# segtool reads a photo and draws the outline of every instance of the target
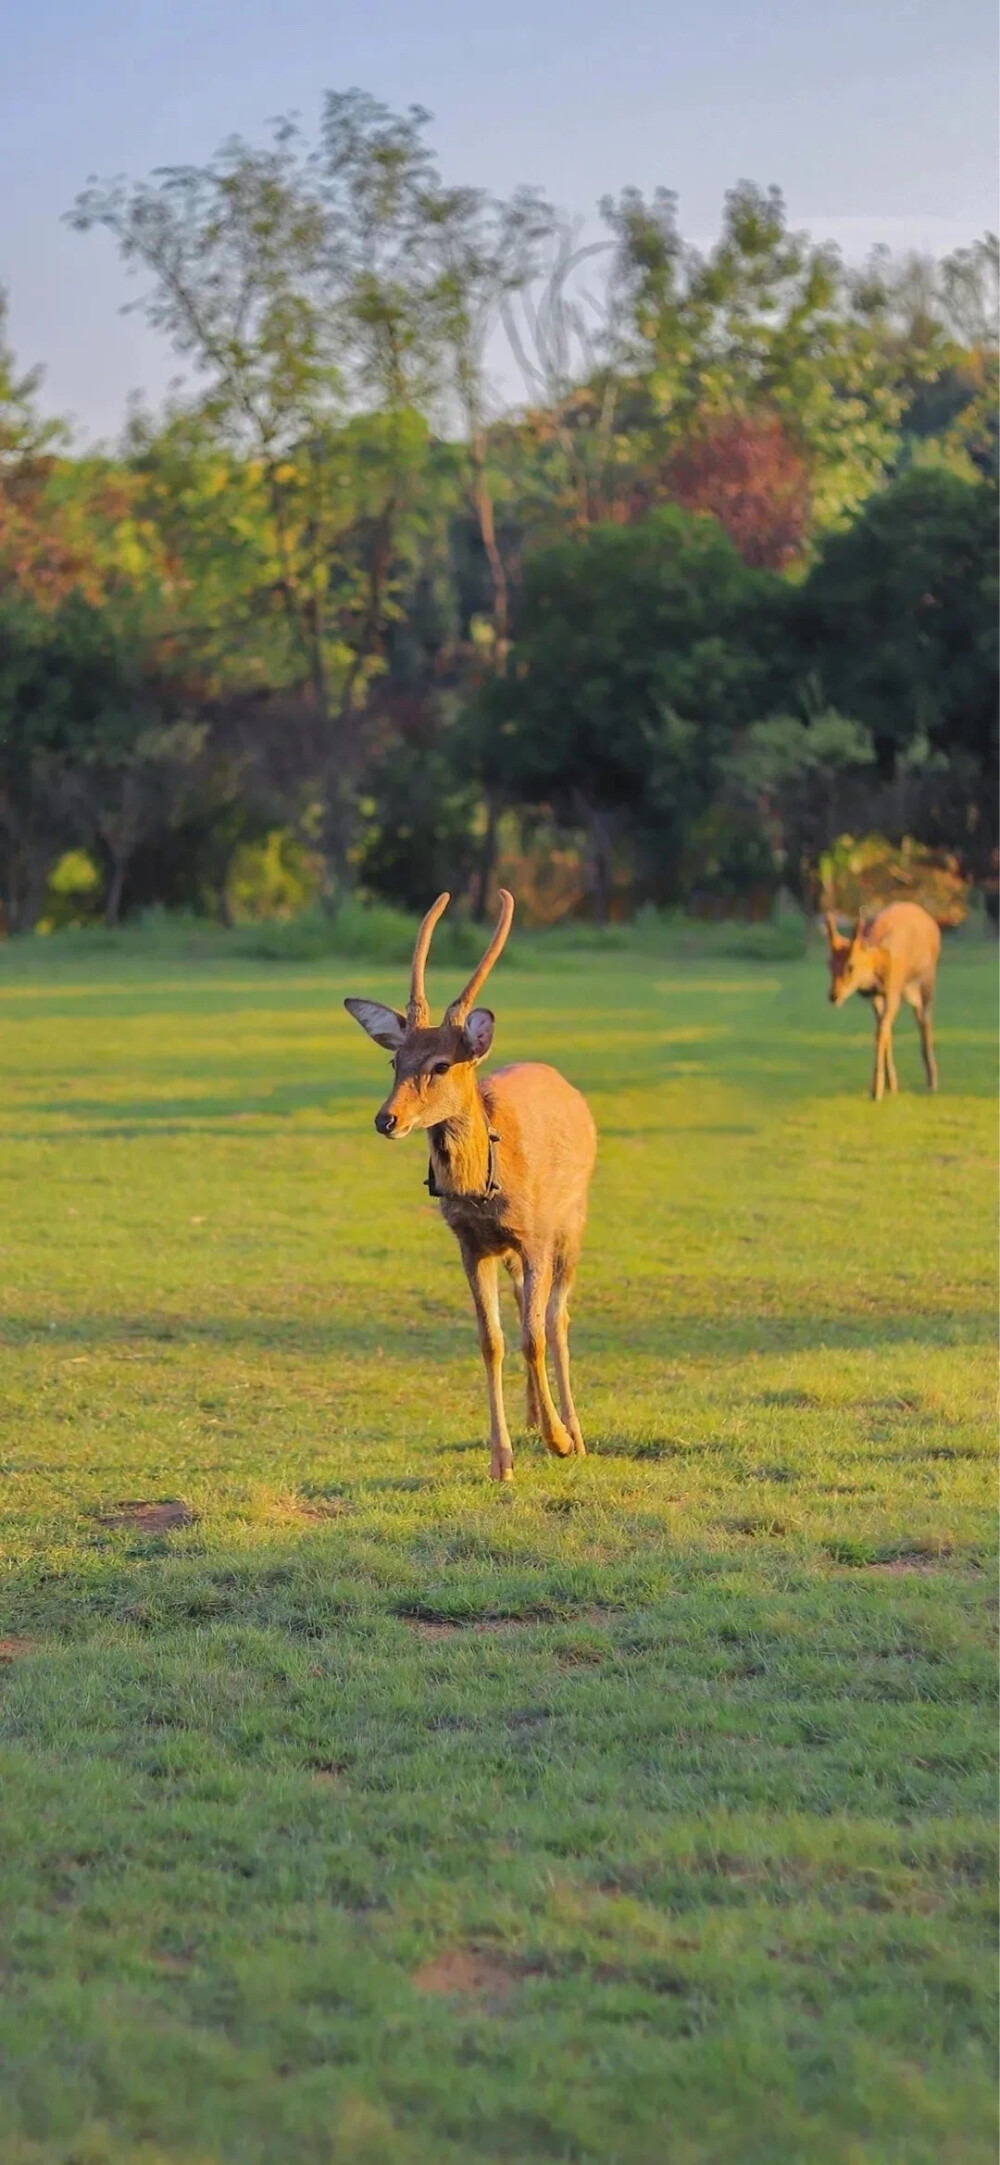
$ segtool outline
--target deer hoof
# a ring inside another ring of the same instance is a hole
[[[546,1446],[550,1454],[557,1456],[562,1459],[574,1455],[576,1447],[572,1439],[563,1428],[546,1438]]]

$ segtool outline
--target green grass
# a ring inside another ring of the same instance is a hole
[[[49,941],[0,955],[3,1587],[0,1710],[4,1932],[0,2152],[5,2165],[536,2165],[976,2165],[993,2157],[993,1345],[994,952],[975,943],[947,945],[939,997],[940,1098],[924,1096],[910,1017],[898,1028],[899,1101],[869,1103],[870,1016],[826,1008],[823,963],[550,949],[497,978],[498,1054],[552,1057],[589,1092],[602,1140],[573,1337],[588,1460],[557,1465],[521,1435],[512,1493],[488,1484],[483,1383],[458,1252],[425,1194],[420,1144],[387,1150],[370,1125],[388,1070],[339,1005],[345,991],[399,999],[400,972],[330,961],[280,970],[219,951],[186,966],[161,947]],[[123,1501],[176,1499],[192,1515],[172,1529],[106,1523]],[[509,1405],[521,1422],[520,1362],[509,1360]]]

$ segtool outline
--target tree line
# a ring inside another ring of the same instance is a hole
[[[263,848],[291,851],[329,912],[354,889],[414,908],[444,884],[484,908],[500,847],[577,852],[598,917],[625,899],[734,906],[783,882],[807,900],[819,855],[837,832],[873,826],[949,846],[980,876],[996,847],[997,241],[990,236],[936,264],[877,252],[861,271],[788,225],[780,193],[742,182],[727,196],[718,241],[701,252],[683,239],[673,194],[626,192],[601,204],[602,238],[587,241],[534,189],[502,201],[441,179],[419,108],[399,115],[357,91],[327,95],[315,139],[283,122],[262,147],[232,139],[209,164],[87,186],[70,214],[75,227],[109,235],[136,279],[136,303],[188,371],[161,414],[135,406],[116,451],[79,453],[39,409],[39,372],[20,372],[0,327],[0,894],[8,931],[36,925],[66,852],[85,852],[105,917],[153,903],[228,914],[235,866]]]

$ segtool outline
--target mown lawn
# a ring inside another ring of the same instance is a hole
[[[624,2165],[973,2165],[993,2157],[994,950],[947,947],[939,997],[940,1098],[924,1096],[911,1017],[897,1030],[900,1100],[869,1103],[870,1016],[827,1009],[821,956],[782,966],[619,953],[497,973],[498,1054],[552,1057],[590,1094],[602,1141],[575,1325],[577,1396],[592,1455],[560,1465],[517,1432],[514,1491],[488,1484],[482,1375],[456,1249],[424,1192],[421,1146],[385,1147],[370,1124],[389,1070],[340,1008],[345,991],[399,998],[400,972],[108,955],[86,964],[53,947],[0,955],[4,1662],[0,1676],[4,1941],[0,2145],[4,2165],[455,2165],[468,2160]],[[521,1374],[510,1358],[507,1389],[520,1426]]]

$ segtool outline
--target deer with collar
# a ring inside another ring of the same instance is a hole
[[[501,1386],[504,1345],[499,1302],[499,1265],[503,1263],[514,1283],[527,1376],[527,1425],[540,1428],[547,1449],[559,1457],[586,1454],[571,1388],[568,1336],[568,1301],[581,1247],[596,1146],[596,1129],[585,1099],[557,1070],[543,1063],[518,1062],[481,1077],[478,1071],[492,1044],[496,1017],[490,1009],[474,1004],[507,939],[515,909],[512,896],[502,889],[497,927],[475,971],[439,1024],[432,1023],[423,982],[433,930],[451,898],[441,894],[422,921],[413,956],[409,1000],[405,1014],[371,1000],[347,999],[344,1005],[370,1037],[393,1056],[393,1086],[375,1118],[376,1131],[392,1141],[426,1131],[430,1147],[429,1190],[440,1202],[443,1217],[457,1238],[475,1309],[488,1387],[492,1479],[513,1479],[513,1457]],[[556,1412],[546,1369],[546,1346],[552,1356],[560,1407]]]
[[[920,905],[901,901],[885,907],[867,927],[860,916],[851,937],[842,936],[832,913],[826,915],[830,971],[829,1001],[839,1007],[854,991],[872,1000],[876,1018],[876,1045],[872,1097],[881,1102],[887,1084],[891,1093],[898,1088],[892,1041],[893,1023],[903,1001],[912,1007],[916,1015],[928,1088],[937,1089],[937,1069],[933,1039],[932,1011],[941,940],[938,924]]]

